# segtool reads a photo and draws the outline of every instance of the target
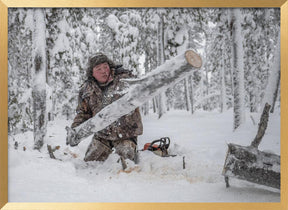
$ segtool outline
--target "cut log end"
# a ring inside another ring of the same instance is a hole
[[[202,60],[200,56],[198,54],[191,50],[189,50],[185,52],[185,57],[188,63],[194,67],[199,68],[202,66]]]

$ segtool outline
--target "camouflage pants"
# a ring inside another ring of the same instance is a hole
[[[125,159],[129,159],[133,161],[135,161],[136,155],[136,150],[137,146],[135,142],[132,140],[119,140],[113,141],[107,140],[100,138],[95,135],[94,136],[86,152],[85,156],[84,161],[105,161],[112,152],[112,148],[114,147],[117,154],[121,156]]]

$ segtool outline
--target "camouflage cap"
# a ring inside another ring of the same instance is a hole
[[[109,61],[108,57],[102,53],[98,53],[94,55],[95,56],[90,57],[89,62],[89,66],[90,66],[94,68],[96,66],[102,63],[108,62],[106,63],[110,62]]]

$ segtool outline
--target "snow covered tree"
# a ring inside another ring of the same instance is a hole
[[[77,103],[77,92],[81,83],[84,79],[85,75],[85,62],[87,62],[89,54],[86,37],[90,37],[89,36],[85,22],[83,20],[85,16],[85,10],[74,9],[63,9],[59,18],[56,24],[58,34],[54,42],[56,42],[51,49],[51,75],[54,80],[59,81],[53,86],[54,96],[53,103],[56,103],[53,112],[65,116],[67,120],[72,117]],[[86,36],[85,31],[88,35]]]
[[[212,26],[210,26],[212,34],[211,37],[212,42],[209,44],[208,51],[209,52],[208,67],[210,70],[210,87],[211,91],[210,95],[213,96],[214,94],[214,103],[216,103],[214,108],[220,107],[221,112],[225,111],[228,107],[232,107],[229,100],[231,97],[231,73],[230,69],[231,69],[230,63],[231,57],[231,39],[229,31],[229,20],[227,15],[228,11],[223,9],[215,9],[214,14],[211,19]]]
[[[272,112],[274,111],[275,105],[277,99],[280,86],[280,73],[281,75],[280,60],[281,57],[280,52],[280,34],[279,32],[278,39],[274,54],[274,58],[273,65],[271,65],[271,70],[269,78],[267,88],[266,86],[265,96],[263,100],[263,104],[265,105],[267,103],[272,106],[271,111]]]
[[[265,42],[265,30],[264,26],[265,24],[264,11],[257,9],[248,9],[244,11],[244,19],[243,23],[244,35],[244,46],[245,54],[244,52],[245,72],[245,84],[247,93],[247,104],[249,104],[250,112],[257,112],[260,104],[261,99],[263,96],[263,91],[262,91],[266,84],[268,69],[266,56],[267,46]]]
[[[138,28],[141,21],[141,18],[137,10],[126,10],[124,11],[118,11],[114,14],[110,14],[106,19],[108,25],[112,31],[114,40],[117,44],[117,49],[113,49],[114,52],[116,50],[120,53],[116,56],[121,58],[119,59],[124,66],[126,68],[133,70],[135,75],[139,75],[139,49],[140,51],[139,44],[139,30]]]
[[[183,16],[184,22],[185,20],[185,25],[188,26],[188,33],[187,42],[189,42],[185,44],[187,49],[193,49],[201,51],[203,50],[203,46],[202,44],[204,40],[203,32],[204,32],[202,25],[203,19],[199,9],[184,9],[184,12],[185,16]],[[199,87],[200,82],[202,79],[202,70],[200,71],[196,71],[191,73],[191,74],[188,78],[187,82],[185,82],[186,87],[185,88],[185,98],[190,100],[186,103],[190,108],[186,107],[191,111],[192,115],[196,109],[197,103],[197,94],[196,94],[201,87]]]
[[[28,13],[27,14],[27,9],[16,9],[12,8],[7,11],[9,12],[8,19],[8,40],[9,38],[8,47],[8,132],[12,132],[16,133],[20,132],[24,132],[32,129],[33,125],[32,107],[31,84],[32,77],[31,72],[32,67],[31,54],[26,53],[32,51],[31,44],[32,39],[31,36],[31,31],[29,27],[29,23],[34,17]]]
[[[33,83],[33,88],[32,92],[33,102],[33,110],[34,132],[34,149],[39,149],[43,146],[46,133],[47,129],[47,124],[46,101],[46,27],[44,13],[44,9],[35,9],[33,15],[34,24],[32,37],[33,43],[32,60],[33,58],[33,76],[34,74]]]
[[[58,9],[50,8],[52,9],[47,9],[45,10],[46,16],[46,28],[47,32],[46,43],[47,49],[46,47],[47,65],[47,72],[46,76],[47,86],[47,107],[48,121],[54,120],[56,115],[57,115],[56,110],[56,105],[58,93],[57,91],[58,81],[57,76],[56,78],[57,73],[55,73],[55,56],[53,51],[53,47],[56,45],[60,30],[58,26],[58,22],[63,18],[63,11],[62,9]]]
[[[240,125],[244,123],[245,119],[245,100],[244,96],[245,92],[244,85],[244,74],[243,51],[243,42],[241,26],[242,19],[241,10],[237,8],[238,9],[231,9],[231,14],[232,36],[232,43],[233,41],[232,47],[233,69],[234,94],[234,129],[237,129]]]
[[[193,37],[189,35],[189,27],[193,27],[192,19],[188,9],[171,9],[167,11],[166,19],[165,44],[165,57],[168,59],[177,55],[185,52],[189,47],[189,38]],[[191,103],[190,98],[192,92],[190,90],[188,86],[190,81],[187,77],[177,84],[172,88],[166,91],[167,99],[167,106],[172,108],[185,109],[188,111],[194,108],[191,108]],[[168,97],[168,92],[169,94],[170,97]]]
[[[261,102],[265,94],[264,90],[265,90],[267,83],[273,56],[274,49],[277,41],[277,33],[279,30],[279,26],[277,23],[277,9],[244,9],[244,20],[243,24],[244,34],[244,44],[245,80],[245,86],[247,96],[246,100],[249,105],[251,112],[256,112],[262,109]]]
[[[166,60],[165,56],[164,36],[164,21],[165,11],[162,9],[157,9],[158,22],[157,27],[157,66],[158,66],[162,65],[165,61]],[[166,100],[165,93],[160,93],[156,98],[158,106],[158,118],[161,118],[164,114],[166,111]]]

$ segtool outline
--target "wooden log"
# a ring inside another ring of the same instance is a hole
[[[229,177],[232,177],[267,186],[275,188],[280,189],[280,156],[275,154],[259,151],[258,147],[265,133],[268,124],[270,105],[266,103],[261,116],[259,124],[258,131],[255,137],[250,146],[242,146],[230,143],[228,145],[228,149],[226,157],[222,174],[225,176],[226,187],[229,187]]]
[[[251,147],[247,147],[229,143],[228,146],[228,150],[224,166],[223,172],[222,174],[226,177],[232,177],[263,185],[275,188],[280,189],[280,156],[275,154],[259,151],[258,149]]]

